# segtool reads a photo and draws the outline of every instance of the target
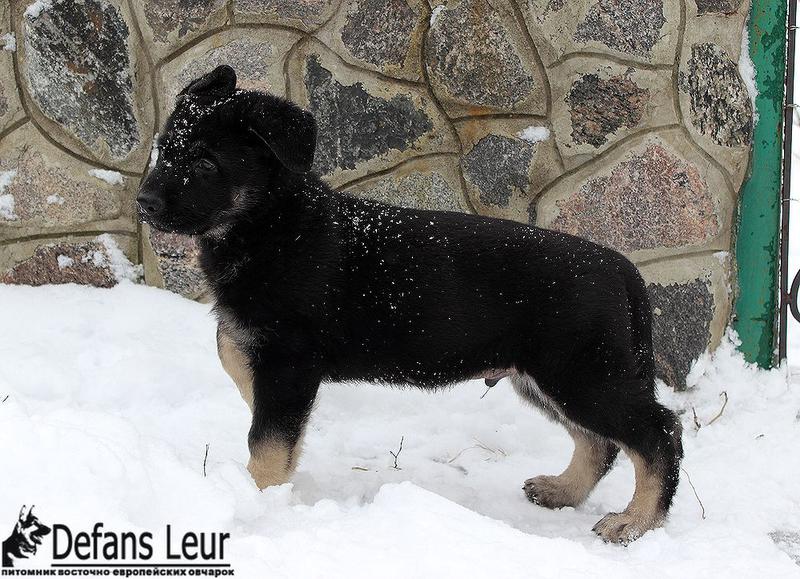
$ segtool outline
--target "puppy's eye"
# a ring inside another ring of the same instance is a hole
[[[212,161],[206,158],[202,158],[195,162],[195,170],[202,173],[210,173],[215,172],[217,168],[216,164]]]

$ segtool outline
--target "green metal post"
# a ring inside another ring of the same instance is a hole
[[[783,117],[787,6],[785,0],[753,0],[749,19],[750,53],[755,67],[758,92],[756,103],[759,119],[754,131],[751,174],[741,190],[738,234],[736,244],[739,292],[735,308],[735,327],[742,342],[740,348],[747,360],[765,368],[773,366],[777,307],[777,277],[779,256],[782,165],[782,121]]]

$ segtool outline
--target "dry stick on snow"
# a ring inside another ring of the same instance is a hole
[[[721,408],[717,415],[712,418],[707,424],[708,427],[710,425],[723,415],[723,413],[728,402],[728,396],[726,391],[722,391],[720,395],[724,398],[724,400]]]
[[[401,452],[402,452],[403,446],[404,437],[401,437],[399,448],[397,452],[389,451],[390,453],[394,458],[394,464],[392,468],[396,469],[397,470],[402,470],[398,466],[398,458]]]
[[[446,462],[449,464],[453,463],[456,460],[465,452],[472,449],[479,448],[476,446],[471,446],[473,447],[468,447],[461,450],[453,457],[449,460]]]
[[[203,474],[205,478],[207,475],[206,468],[209,449],[210,444],[206,442],[205,449],[205,454],[203,464]]]
[[[692,407],[693,419],[696,430],[699,430],[702,426],[697,415],[696,410],[693,405]]]
[[[501,448],[494,449],[486,445],[476,438],[473,438],[476,444],[470,447],[465,448],[461,450],[453,457],[447,461],[447,464],[451,464],[461,456],[465,451],[476,449],[480,449],[488,452],[496,456],[501,454],[503,457],[507,457],[507,453]],[[488,458],[485,460],[489,460]]]
[[[460,457],[461,455],[470,450],[478,449],[485,450],[491,450],[482,445],[478,443],[477,439],[472,438],[476,443],[475,445],[461,449],[454,457],[447,461],[448,465],[452,463]]]
[[[9,395],[6,395],[2,400],[1,402],[0,400],[0,403],[5,403],[6,401],[9,397]]]
[[[477,447],[491,453],[495,456],[499,454],[505,457],[507,456],[507,453],[501,448],[494,449],[486,445],[476,438],[473,438],[477,445]]]
[[[720,395],[724,400],[721,408],[717,414],[708,422],[707,422],[705,426],[710,426],[714,422],[721,417],[725,409],[728,402],[728,396],[726,391],[722,391]],[[695,429],[699,431],[702,426],[697,415],[695,408],[692,406],[693,419],[695,427]]]
[[[701,508],[701,517],[704,521],[706,518],[705,509],[703,504],[691,480],[689,473],[681,466],[681,471],[686,475],[687,481],[692,489],[695,496]]]

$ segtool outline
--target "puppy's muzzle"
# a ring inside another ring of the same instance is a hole
[[[163,198],[152,190],[146,189],[141,189],[137,198],[137,203],[140,214],[145,218],[157,218],[162,212],[165,205]]]

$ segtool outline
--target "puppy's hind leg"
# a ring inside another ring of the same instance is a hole
[[[619,435],[619,443],[633,462],[635,473],[635,488],[633,498],[622,513],[609,513],[596,524],[593,530],[605,540],[610,542],[627,543],[637,538],[648,530],[661,526],[665,521],[678,484],[680,463],[683,454],[681,440],[682,428],[678,419],[672,412],[654,401],[650,407],[639,410],[638,424],[630,425]]]
[[[558,476],[543,475],[526,480],[523,488],[528,499],[535,504],[552,509],[562,508],[568,506],[575,507],[583,502],[601,479],[611,468],[619,450],[614,443],[578,427],[569,421],[564,424],[573,439],[575,448],[570,462],[566,469]]]
[[[619,449],[614,443],[576,424],[567,417],[556,400],[542,391],[531,377],[524,374],[513,374],[511,378],[517,392],[525,400],[544,411],[551,419],[564,425],[574,442],[574,451],[570,462],[564,472],[557,476],[542,475],[526,480],[523,489],[531,502],[544,507],[554,509],[578,505],[584,501],[599,481],[610,469],[618,453]]]

